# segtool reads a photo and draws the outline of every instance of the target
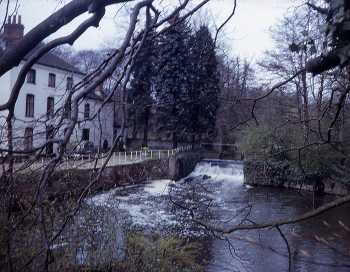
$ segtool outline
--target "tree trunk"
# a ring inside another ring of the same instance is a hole
[[[149,124],[149,120],[150,110],[148,107],[145,109],[144,116],[144,123],[143,140],[143,144],[141,145],[145,146],[148,146],[148,136]]]
[[[309,143],[310,127],[310,120],[309,107],[308,90],[306,74],[306,71],[302,73],[302,89],[303,103],[303,107],[304,121],[303,119],[304,125],[304,135],[305,143]]]
[[[195,133],[193,133],[192,136],[191,144],[191,148],[194,149],[196,137]]]
[[[172,136],[173,148],[177,148],[178,143],[177,140],[177,133],[175,132],[173,132]]]

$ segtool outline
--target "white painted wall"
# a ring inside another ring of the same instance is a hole
[[[34,146],[38,146],[44,143],[46,139],[46,126],[53,122],[57,122],[57,120],[47,120],[46,114],[47,112],[47,97],[54,97],[55,101],[55,111],[63,106],[66,96],[66,85],[67,77],[73,77],[74,84],[78,82],[82,79],[82,75],[78,74],[73,74],[67,71],[36,64],[32,68],[36,70],[36,84],[32,84],[25,82],[22,89],[15,107],[14,136],[19,138],[14,142],[18,149],[23,149],[23,139],[25,128],[31,126],[34,130]],[[82,129],[86,127],[90,129],[90,139],[96,147],[103,144],[104,139],[107,139],[110,147],[113,139],[113,108],[112,104],[108,104],[103,109],[101,113],[102,133],[100,138],[100,130],[98,120],[86,121],[82,122],[77,128],[71,139],[72,142],[80,142],[82,135]],[[0,78],[0,90],[1,88],[0,102],[3,103],[8,99],[10,92],[16,80],[20,69],[23,65],[23,62],[20,66],[15,68]],[[90,105],[90,111],[91,115],[96,112],[102,101],[87,99],[79,105],[79,119],[84,121],[84,106],[87,101]],[[27,94],[34,94],[34,118],[29,118],[25,116],[26,104],[26,98]],[[56,84],[55,88],[49,87],[48,84],[49,73],[54,73],[56,76]],[[0,130],[0,138],[6,134]],[[64,125],[60,134],[63,135]],[[0,122],[4,124],[4,118]]]

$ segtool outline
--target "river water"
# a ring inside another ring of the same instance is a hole
[[[211,272],[228,271],[288,271],[288,253],[286,245],[282,237],[276,229],[253,231],[241,231],[223,238],[210,236],[204,228],[194,224],[191,215],[214,224],[228,226],[245,222],[264,223],[272,220],[289,218],[310,210],[313,206],[312,197],[306,193],[273,188],[252,188],[244,185],[243,166],[241,162],[229,161],[203,160],[189,176],[176,183],[169,180],[158,180],[141,185],[115,189],[88,199],[86,203],[89,209],[96,209],[96,214],[89,219],[84,218],[79,224],[83,229],[86,222],[93,219],[103,222],[95,231],[104,235],[106,242],[101,242],[97,249],[104,258],[122,258],[122,246],[116,249],[115,244],[123,245],[123,231],[126,227],[151,233],[174,234],[194,240],[205,240],[208,248],[204,257],[209,259],[206,270]],[[350,271],[350,206],[343,206],[303,223],[280,227],[290,244],[292,261],[292,271],[308,271],[313,272],[334,271],[341,272]],[[78,251],[78,261],[83,263],[89,249]],[[331,201],[332,197],[326,196],[315,200],[317,205]],[[90,232],[85,239],[93,237]]]

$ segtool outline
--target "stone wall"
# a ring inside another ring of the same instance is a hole
[[[176,156],[170,158],[169,161],[169,174],[170,178],[174,180],[178,180],[190,174],[194,169],[197,163],[203,158],[201,154],[196,152],[191,152],[193,153],[180,153]]]
[[[296,169],[287,164],[282,162],[274,164],[267,162],[250,160],[252,161],[246,161],[244,165],[244,183],[253,186],[264,186],[279,187],[311,191],[316,191],[321,193],[325,193],[339,195],[345,195],[350,194],[350,184],[346,184],[341,182],[336,182],[329,179],[320,179],[319,177],[311,176],[306,177]]]
[[[185,152],[187,153],[179,153],[168,159],[156,160],[152,160],[131,164],[108,167],[104,170],[99,181],[92,185],[88,193],[92,195],[102,191],[106,191],[116,187],[147,182],[148,180],[167,179],[178,180],[186,176],[193,171],[194,167],[201,158],[201,154]],[[47,185],[48,196],[49,200],[59,199],[60,200],[79,197],[96,175],[99,172],[87,169],[72,169],[70,170],[63,170],[55,172],[51,177]],[[40,172],[32,172],[34,173],[16,176],[16,189],[18,199],[25,199],[31,203],[38,187],[38,182],[40,178]]]
[[[89,193],[91,194],[95,194],[102,191],[106,191],[119,186],[129,185],[143,183],[147,182],[147,180],[162,179],[169,179],[169,164],[168,160],[151,160],[138,163],[129,164],[110,167],[107,167],[102,173],[102,175],[98,182],[92,186]],[[68,194],[75,196],[80,195],[84,189],[88,186],[89,182],[97,175],[97,171],[93,172],[92,170],[80,169],[59,171],[50,179],[49,191],[52,197],[64,198]],[[60,183],[56,181],[60,179]]]

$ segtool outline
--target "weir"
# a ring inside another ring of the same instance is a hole
[[[196,164],[194,171],[189,175],[193,177],[204,175],[209,178],[213,181],[218,180],[216,181],[225,180],[234,180],[239,183],[243,184],[244,179],[243,170],[243,162],[241,161],[229,160],[205,159]]]

